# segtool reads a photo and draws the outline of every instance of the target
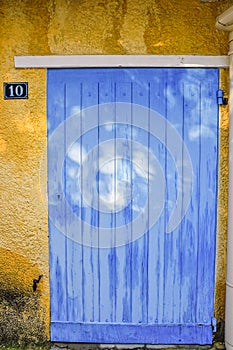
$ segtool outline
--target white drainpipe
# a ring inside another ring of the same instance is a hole
[[[229,31],[229,60],[230,58],[229,67],[230,80],[229,103],[229,170],[229,180],[228,199],[228,230],[227,253],[227,266],[226,289],[226,299],[225,322],[225,345],[227,350],[233,350],[233,6],[216,18],[216,28],[220,30]]]

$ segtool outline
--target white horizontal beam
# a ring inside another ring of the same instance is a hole
[[[219,56],[179,55],[70,55],[62,56],[52,55],[50,56],[14,56],[15,68],[71,68],[94,67],[188,67],[202,67],[211,68],[215,67],[222,68],[229,68],[229,56]]]

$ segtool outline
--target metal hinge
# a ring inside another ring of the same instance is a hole
[[[217,330],[217,320],[214,316],[213,318],[212,316],[211,323],[213,330],[213,332],[214,334]]]
[[[220,105],[227,105],[228,103],[228,98],[224,97],[224,91],[220,89],[218,90],[217,91],[217,95],[216,93],[217,97],[217,104]]]

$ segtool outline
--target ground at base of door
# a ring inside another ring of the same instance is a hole
[[[225,343],[217,342],[211,345],[201,345],[203,346],[197,345],[163,345],[141,344],[95,344],[73,343],[54,343],[51,348],[51,350],[161,350],[159,349],[166,350],[176,350],[174,349],[183,350],[225,350]]]
[[[225,345],[221,342],[215,342],[214,344],[201,346],[199,345],[163,345],[141,344],[97,344],[75,343],[53,343],[49,342],[43,345],[33,344],[17,344],[13,345],[3,344],[0,343],[0,350],[161,350],[221,350],[225,350]]]

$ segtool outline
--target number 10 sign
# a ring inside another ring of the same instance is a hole
[[[28,97],[28,83],[26,82],[12,82],[10,83],[4,83],[4,99],[27,99]]]

